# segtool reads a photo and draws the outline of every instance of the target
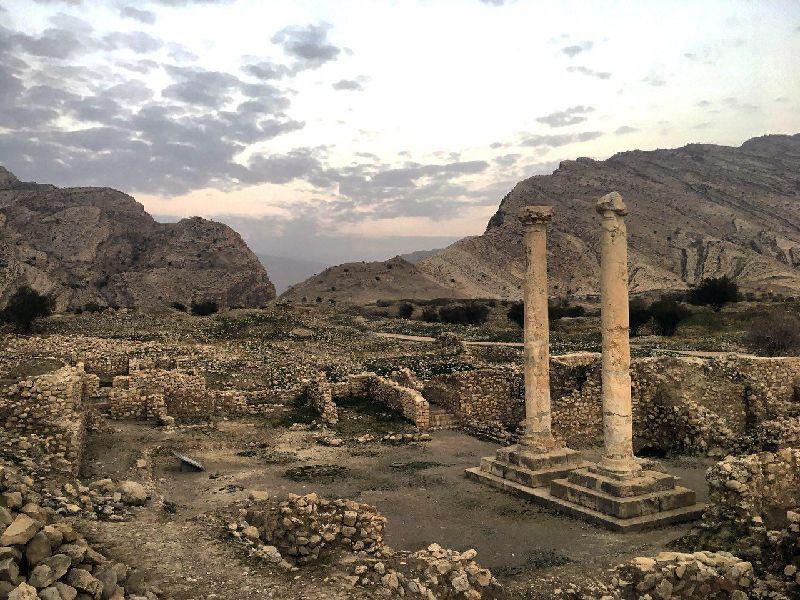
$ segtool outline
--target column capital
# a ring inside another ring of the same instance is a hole
[[[603,214],[608,212],[612,212],[618,216],[624,216],[628,214],[628,209],[621,195],[617,192],[613,191],[599,198],[596,204],[596,208],[597,212]]]
[[[525,228],[529,228],[538,225],[545,225],[551,221],[553,213],[553,206],[525,206],[517,214],[518,218]]]

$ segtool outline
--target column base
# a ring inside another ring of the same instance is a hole
[[[514,483],[529,489],[546,486],[555,479],[566,477],[571,471],[586,466],[577,451],[564,447],[550,450],[546,452],[534,452],[527,446],[515,445],[509,447],[498,449],[494,457],[484,457],[479,467],[466,470],[465,474],[469,479],[497,487],[503,488],[503,485],[497,485],[497,479]]]
[[[695,491],[678,485],[678,478],[658,471],[642,470],[631,476],[621,477],[616,474],[609,475],[595,465],[572,471],[567,477],[553,480],[547,494],[543,499],[553,508],[621,532],[648,529],[694,520],[700,517],[705,506],[696,502]]]

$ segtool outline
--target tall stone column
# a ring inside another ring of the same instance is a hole
[[[524,241],[526,256],[526,275],[524,283],[524,355],[525,411],[524,434],[520,442],[522,450],[538,453],[549,452],[558,446],[551,433],[551,406],[549,372],[550,362],[549,349],[548,293],[546,228],[552,217],[552,206],[529,206],[521,210],[519,218],[524,227]]]
[[[627,237],[624,216],[629,213],[621,195],[616,192],[611,192],[598,200],[596,208],[602,217],[600,286],[601,292],[602,364],[602,394],[604,437],[604,453],[599,464],[601,470],[618,477],[634,476],[640,469],[633,455],[630,360]]]

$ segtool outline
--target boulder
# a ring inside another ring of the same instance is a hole
[[[136,506],[143,506],[147,500],[148,496],[146,489],[140,483],[132,481],[125,481],[120,483],[118,490],[122,495],[122,501],[126,504]]]
[[[41,529],[42,524],[25,514],[19,514],[14,520],[6,529],[0,537],[0,545],[4,546],[21,545],[25,544]]]

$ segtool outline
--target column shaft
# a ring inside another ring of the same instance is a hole
[[[604,453],[600,463],[601,468],[619,476],[633,475],[638,469],[633,452],[630,362],[627,236],[624,218],[627,211],[621,196],[615,191],[598,200],[597,209],[602,218],[600,287],[601,291],[602,369],[602,390],[604,441]]]
[[[524,351],[525,407],[524,435],[520,443],[528,450],[536,452],[547,452],[557,447],[551,429],[552,423],[549,372],[550,361],[549,348],[547,253],[546,228],[552,214],[552,208],[547,206],[526,207],[520,217],[525,227],[524,240],[526,259],[526,272],[524,284]]]

